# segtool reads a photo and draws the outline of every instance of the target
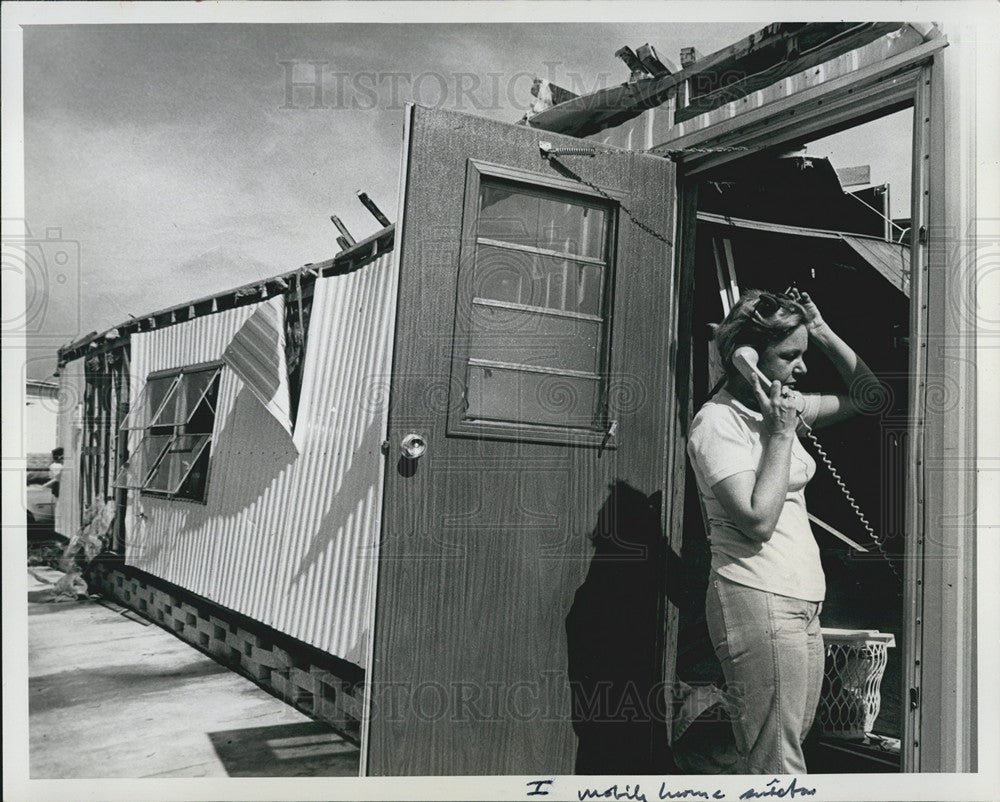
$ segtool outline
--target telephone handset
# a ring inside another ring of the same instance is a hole
[[[774,381],[765,375],[758,367],[759,355],[752,346],[746,345],[738,347],[733,355],[733,362],[736,368],[752,387],[754,373],[760,379],[762,388],[766,394]],[[811,428],[802,417],[802,410],[797,410],[796,413],[799,419],[799,424],[808,432]]]
[[[751,346],[745,345],[737,348],[734,353],[732,359],[735,366],[748,383],[753,384],[753,375],[756,374],[761,381],[764,388],[769,388],[773,381],[761,371],[758,366],[759,356],[756,350]]]
[[[833,465],[827,453],[816,437],[808,423],[802,417],[801,412],[797,412],[802,431],[811,442],[866,531],[898,579],[903,581],[884,548],[884,544],[879,539],[837,470]],[[764,388],[769,388],[773,382],[758,367],[759,355],[752,346],[744,345],[736,349],[732,358],[733,364],[744,378],[752,385],[754,374],[759,378]],[[861,551],[868,551],[810,514],[810,519],[816,522],[835,535]]]

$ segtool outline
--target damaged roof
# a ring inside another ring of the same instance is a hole
[[[583,137],[620,125],[647,110],[666,103],[671,97],[677,98],[673,120],[676,124],[717,108],[809,68],[826,62],[890,34],[914,27],[923,36],[923,28],[900,22],[842,22],[838,23],[773,23],[735,43],[693,63],[678,72],[660,77],[637,78],[622,84],[570,99],[530,116],[525,122],[531,127]]]

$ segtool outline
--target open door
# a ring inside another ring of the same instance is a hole
[[[674,166],[664,159],[457,113],[414,107],[409,110],[403,213],[397,229],[400,277],[391,387],[383,526],[379,557],[366,770],[372,775],[588,773],[664,770],[668,755],[664,686],[663,507],[672,380],[673,292]],[[558,153],[567,148],[589,148],[594,155]],[[547,158],[539,142],[549,142],[556,153]]]

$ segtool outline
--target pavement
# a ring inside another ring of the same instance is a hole
[[[52,569],[32,567],[28,572],[29,710],[30,777],[36,779],[146,778],[155,777],[358,777],[360,750],[325,724],[313,720],[148,620],[110,601],[52,601],[52,587],[62,574]]]

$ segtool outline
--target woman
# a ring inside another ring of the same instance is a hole
[[[819,616],[825,594],[825,579],[805,508],[804,487],[815,472],[815,463],[797,439],[798,416],[815,428],[849,417],[858,409],[849,395],[801,394],[794,387],[807,370],[803,357],[811,341],[832,360],[849,390],[858,390],[876,379],[861,359],[824,321],[809,295],[792,290],[780,295],[753,290],[746,292],[716,331],[715,340],[726,371],[725,387],[702,407],[692,423],[688,448],[709,525],[712,563],[705,613],[713,644],[725,674],[742,774],[805,773],[802,745],[817,709],[823,676],[824,653]],[[758,367],[772,381],[768,388],[755,376],[751,384],[736,369],[731,359],[738,346],[751,345],[759,355]]]

